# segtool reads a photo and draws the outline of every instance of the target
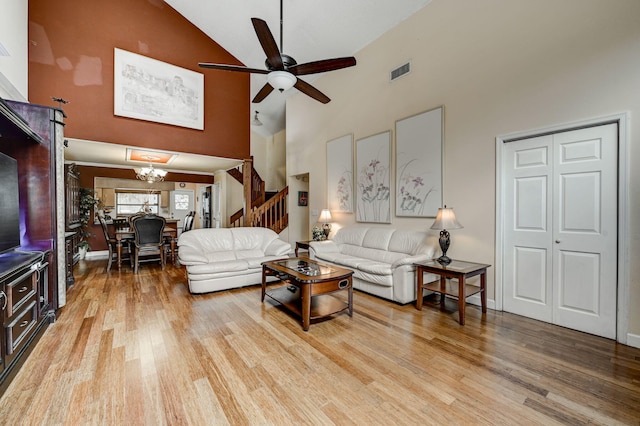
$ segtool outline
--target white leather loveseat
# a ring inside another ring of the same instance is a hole
[[[332,240],[310,242],[309,247],[310,257],[322,262],[333,264],[354,270],[353,285],[356,289],[403,304],[416,300],[416,283],[414,262],[427,261],[435,256],[435,246],[427,242],[428,236],[427,232],[403,231],[387,228],[376,228],[364,226],[350,226],[338,230]],[[424,274],[425,284],[438,278]]]
[[[243,228],[215,228],[195,229],[181,234],[178,241],[178,254],[180,263],[186,267],[189,289],[191,293],[205,293],[261,283],[262,262],[288,257],[291,250],[291,244],[278,239],[278,234],[268,228],[254,227]]]

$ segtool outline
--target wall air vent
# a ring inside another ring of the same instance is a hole
[[[393,81],[409,73],[410,73],[411,67],[411,62],[408,62],[391,71],[390,76],[390,81]]]

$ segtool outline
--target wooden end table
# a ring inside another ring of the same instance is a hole
[[[295,256],[298,257],[299,255],[299,249],[304,249],[309,250],[309,243],[314,240],[307,240],[303,241],[297,241],[296,243],[295,252]]]
[[[308,331],[312,319],[323,318],[347,310],[349,316],[353,315],[353,294],[352,277],[353,271],[335,266],[319,263],[304,257],[300,257],[266,262],[262,263],[262,290],[261,301],[264,302],[266,296],[279,303],[291,312],[302,318],[303,331]],[[288,284],[268,291],[266,289],[266,280],[267,276],[277,276],[283,283]],[[347,303],[331,294],[347,289]]]
[[[444,309],[444,299],[447,295],[458,298],[459,320],[460,325],[464,325],[465,321],[465,316],[466,298],[474,294],[481,293],[481,300],[482,314],[486,313],[486,269],[492,265],[455,260],[447,265],[443,265],[435,260],[426,262],[413,264],[416,268],[417,282],[417,293],[416,308],[422,311],[423,299],[423,290],[427,290],[441,294],[441,309]],[[440,279],[426,284],[423,283],[423,273],[432,273],[440,276]],[[465,280],[480,274],[480,287],[465,284]],[[454,278],[458,280],[458,286],[446,281],[449,278]]]

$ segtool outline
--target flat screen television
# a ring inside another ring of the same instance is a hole
[[[0,153],[0,253],[4,253],[20,247],[20,223],[19,200],[18,168],[16,160],[4,154]]]

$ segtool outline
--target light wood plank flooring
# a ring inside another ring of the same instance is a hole
[[[448,299],[444,313],[436,306],[437,297],[427,298],[422,312],[416,310],[412,304],[402,306],[355,291],[353,318],[343,313],[313,325],[304,333],[298,320],[268,301],[261,303],[259,286],[207,295],[189,295],[183,270],[169,265],[164,272],[155,264],[143,264],[136,276],[125,266],[122,271],[105,272],[106,260],[82,261],[75,271],[76,283],[67,302],[0,401],[0,423],[10,425],[24,424],[71,425],[246,425],[300,425],[519,424],[640,424],[640,351],[615,342],[493,310],[482,316],[479,309],[469,305],[465,327],[457,324],[456,302]]]

